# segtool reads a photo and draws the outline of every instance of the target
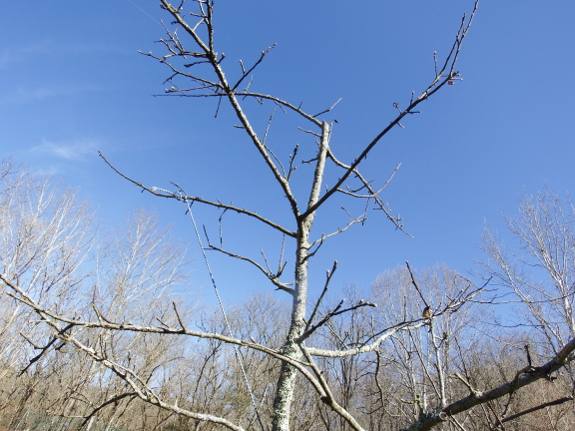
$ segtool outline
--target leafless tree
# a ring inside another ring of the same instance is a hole
[[[0,178],[0,272],[19,287],[29,300],[38,301],[49,312],[70,315],[73,320],[83,316],[109,316],[114,319],[129,319],[149,324],[173,310],[174,291],[168,295],[163,291],[183,281],[182,265],[186,258],[183,249],[168,241],[168,231],[160,228],[153,216],[141,211],[119,232],[106,232],[95,220],[94,212],[87,203],[79,201],[72,189],[61,187],[50,178],[39,178],[5,161]],[[45,325],[42,314],[9,296],[12,292],[5,290],[7,284],[2,283],[0,295],[3,305],[0,311],[0,368],[3,384],[0,394],[0,408],[3,418],[12,417],[14,426],[27,411],[44,412],[54,416],[83,417],[111,400],[116,416],[121,415],[120,401],[125,395],[125,382],[111,382],[109,370],[93,361],[64,340],[65,335],[99,345],[103,353],[123,358],[134,357],[130,364],[145,378],[182,355],[183,347],[175,345],[175,340],[154,334],[121,332],[107,332],[99,328],[83,330],[68,324],[51,333]],[[116,420],[109,416],[107,422],[112,423]]]
[[[306,341],[333,316],[346,310],[339,306],[317,323],[313,321],[314,313],[308,316],[308,267],[310,260],[326,240],[365,220],[367,213],[350,217],[346,225],[329,234],[312,237],[312,229],[317,212],[329,201],[340,195],[366,201],[381,210],[396,227],[401,228],[401,221],[392,215],[380,195],[383,188],[375,188],[372,182],[364,177],[359,169],[362,162],[387,133],[400,124],[405,117],[416,113],[419,105],[449,83],[460,78],[456,66],[462,43],[468,33],[477,5],[468,20],[463,19],[451,49],[443,62],[437,66],[429,84],[419,95],[413,94],[407,107],[402,109],[397,103],[398,115],[369,142],[359,149],[357,157],[348,162],[341,161],[329,146],[333,124],[320,118],[330,112],[335,105],[317,113],[305,112],[301,106],[274,96],[252,90],[253,72],[273,47],[266,49],[252,66],[246,66],[240,61],[240,73],[237,79],[230,81],[223,67],[225,56],[217,51],[214,38],[214,3],[210,1],[193,2],[198,9],[188,12],[184,1],[178,7],[162,0],[162,7],[172,16],[174,27],[165,25],[167,37],[161,40],[168,52],[164,55],[145,54],[164,64],[171,70],[167,94],[191,97],[212,98],[229,103],[239,122],[238,127],[245,131],[251,143],[258,151],[264,164],[268,167],[289,205],[293,226],[287,226],[259,214],[234,205],[189,195],[179,185],[172,191],[150,187],[126,176],[131,181],[154,195],[175,199],[188,203],[200,203],[255,219],[294,242],[293,281],[285,282],[283,258],[276,270],[256,259],[224,248],[221,244],[210,244],[210,248],[253,264],[279,289],[292,296],[291,319],[284,343],[278,352],[283,361],[275,396],[273,430],[289,430],[292,403],[298,369],[295,365],[305,359],[310,365],[312,374],[307,378],[313,381],[322,401],[339,414],[355,429],[362,428],[343,406],[335,400],[313,357],[344,357],[375,350],[386,339],[398,331],[416,328],[426,324],[426,319],[411,315],[402,323],[394,325],[377,337],[359,347],[340,350],[319,349],[306,346]],[[298,147],[288,156],[288,163],[282,163],[266,139],[271,120],[262,135],[257,132],[246,110],[245,104],[252,101],[270,102],[282,110],[295,114],[307,125],[299,128],[314,138],[316,151],[308,161],[313,167],[312,181],[303,196],[306,203],[302,204],[290,181],[294,173]],[[329,164],[339,171],[332,185],[326,186],[326,170]],[[373,305],[367,301],[351,305],[348,309]],[[183,36],[190,38],[191,42],[184,42]],[[187,48],[185,44],[191,43],[193,47]]]
[[[380,321],[379,326],[384,326],[396,316],[403,316],[418,313],[429,317],[428,325],[416,331],[402,332],[394,335],[389,342],[381,346],[373,360],[373,379],[366,380],[366,391],[371,394],[372,404],[370,412],[374,420],[392,416],[398,430],[418,420],[422,414],[434,409],[445,409],[451,400],[463,397],[466,392],[458,391],[468,354],[477,340],[483,338],[478,326],[479,305],[451,310],[447,306],[470,282],[450,268],[444,267],[415,271],[408,266],[385,272],[379,276],[372,287],[372,297],[385,306],[375,318]],[[395,376],[391,385],[389,381],[390,375]],[[392,386],[393,390],[389,391],[386,386]]]
[[[236,127],[242,130],[271,174],[288,206],[287,216],[278,221],[250,209],[189,193],[176,183],[169,190],[148,185],[127,175],[104,159],[120,175],[151,194],[183,203],[191,213],[191,204],[200,204],[228,213],[234,213],[261,224],[283,238],[278,267],[273,269],[264,252],[260,258],[223,247],[223,242],[208,242],[207,248],[251,264],[276,288],[292,298],[288,321],[279,346],[273,338],[243,338],[243,323],[238,331],[225,321],[213,331],[192,325],[176,304],[169,311],[165,302],[153,302],[162,290],[174,284],[174,272],[147,257],[146,248],[139,248],[139,235],[135,235],[125,254],[120,252],[110,277],[102,278],[88,303],[73,307],[46,298],[41,294],[75,279],[79,265],[72,264],[77,255],[70,251],[65,273],[44,265],[42,270],[48,283],[7,265],[0,278],[11,290],[14,298],[34,311],[52,343],[64,343],[76,352],[81,352],[105,370],[102,375],[119,378],[125,386],[124,393],[104,401],[95,411],[122,396],[137,397],[144,402],[195,421],[200,426],[216,425],[239,431],[259,425],[268,428],[261,417],[245,426],[234,411],[215,411],[166,390],[158,381],[172,381],[168,364],[155,365],[161,357],[149,359],[155,353],[146,348],[158,343],[163,350],[178,349],[172,340],[180,338],[206,340],[203,365],[198,371],[213,384],[234,387],[224,376],[244,374],[245,366],[231,361],[220,346],[231,345],[238,360],[247,348],[254,357],[272,359],[280,364],[271,412],[273,431],[286,431],[292,428],[296,394],[306,386],[313,388],[314,399],[308,396],[305,401],[322,405],[349,427],[356,430],[364,430],[351,405],[353,387],[349,379],[334,379],[321,367],[331,360],[341,360],[342,372],[353,372],[357,355],[384,352],[383,342],[404,343],[403,355],[413,346],[419,348],[421,372],[412,382],[410,397],[425,395],[405,425],[411,430],[427,430],[452,418],[457,414],[506,395],[547,376],[564,366],[575,346],[575,339],[565,343],[541,366],[520,369],[512,379],[490,390],[480,391],[463,374],[459,379],[471,395],[451,397],[447,390],[450,333],[460,329],[446,316],[461,309],[483,290],[466,281],[454,283],[448,295],[439,300],[421,288],[415,274],[408,268],[414,301],[401,307],[401,313],[392,315],[383,309],[381,318],[365,331],[362,327],[334,347],[321,342],[321,331],[338,328],[333,321],[376,307],[373,302],[360,299],[326,308],[322,302],[337,265],[327,272],[324,290],[316,301],[308,295],[309,265],[321,246],[331,238],[366,220],[368,209],[372,206],[381,211],[396,228],[402,229],[401,220],[392,214],[380,194],[389,180],[376,187],[360,170],[367,157],[389,132],[439,90],[460,78],[456,67],[462,44],[467,35],[477,7],[477,1],[469,18],[463,17],[452,46],[442,61],[436,59],[429,85],[417,94],[413,93],[405,109],[396,103],[398,114],[370,140],[357,147],[357,156],[347,162],[339,159],[330,143],[334,123],[324,119],[336,105],[315,113],[306,112],[301,105],[255,90],[253,73],[274,46],[266,49],[250,67],[239,61],[239,74],[224,69],[225,57],[215,45],[214,2],[210,0],[181,1],[178,7],[162,0],[161,5],[173,22],[165,25],[166,37],[160,41],[166,50],[165,54],[145,53],[170,69],[168,95],[212,99],[230,106],[238,121]],[[292,114],[302,122],[299,127],[313,142],[308,148],[297,146],[283,159],[268,138],[273,114],[261,134],[257,131],[249,103],[266,106]],[[319,212],[330,212],[329,205],[338,198],[361,203],[362,211],[349,217],[344,226],[326,234],[317,234],[312,227]],[[301,152],[310,155],[303,163],[311,169],[311,178],[305,190],[293,185]],[[153,303],[147,314],[129,314],[128,299],[134,299],[139,305],[141,291]],[[247,398],[233,393],[225,406],[236,405],[241,412],[245,411]],[[130,356],[130,347],[144,345],[141,358]],[[284,250],[293,250],[290,277]],[[134,262],[129,259],[135,250],[142,250],[143,260]],[[211,366],[223,366],[227,373],[222,374]],[[343,390],[335,390],[333,386],[340,380]],[[422,316],[420,305],[430,306]],[[306,385],[295,384],[299,375]],[[437,371],[432,375],[427,367],[435,367]],[[258,401],[252,398],[251,403],[257,408]]]
[[[568,196],[564,199],[546,189],[535,196],[524,195],[520,203],[519,214],[505,219],[514,244],[519,251],[513,252],[487,227],[484,233],[484,249],[489,259],[482,264],[483,268],[503,290],[499,298],[493,301],[502,303],[510,310],[514,310],[503,323],[510,328],[521,328],[529,333],[531,338],[517,348],[525,349],[524,362],[527,369],[534,369],[536,362],[554,358],[568,346],[573,345],[575,337],[575,323],[573,305],[575,298],[575,210]],[[562,359],[566,372],[565,377],[572,382],[561,398],[566,402],[572,399],[573,392],[572,353]]]
[[[564,200],[547,189],[534,196],[524,196],[520,204],[519,214],[514,217],[506,217],[507,226],[519,246],[520,253],[513,253],[502,243],[490,229],[486,228],[484,234],[484,249],[490,259],[483,266],[505,289],[505,293],[512,296],[511,302],[520,311],[518,323],[541,332],[541,341],[545,346],[546,353],[551,354],[557,351],[575,336],[575,319],[573,305],[575,298],[575,211],[569,198]]]

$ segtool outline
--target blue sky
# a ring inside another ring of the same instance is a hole
[[[179,239],[193,241],[193,233],[182,206],[147,196],[117,176],[96,156],[99,149],[124,173],[149,185],[169,188],[169,181],[179,182],[190,194],[229,201],[280,219],[287,207],[253,149],[236,128],[230,110],[225,107],[215,119],[215,101],[151,96],[162,93],[169,71],[137,51],[163,53],[156,41],[164,35],[159,19],[169,19],[155,2],[139,0],[109,0],[73,2],[36,2],[33,6],[10,2],[2,7],[0,51],[0,157],[11,157],[38,172],[50,173],[77,188],[81,195],[97,206],[110,224],[120,224],[135,207],[155,208],[164,224],[173,223]],[[414,239],[399,232],[375,210],[364,227],[355,227],[325,245],[312,265],[312,291],[320,291],[324,273],[336,258],[340,265],[333,287],[354,283],[366,287],[382,272],[409,261],[416,269],[444,263],[465,274],[474,269],[474,261],[483,257],[478,247],[484,222],[503,230],[501,213],[514,214],[521,192],[533,193],[545,186],[560,193],[572,190],[575,129],[572,80],[575,75],[575,4],[564,0],[555,3],[483,0],[457,66],[464,80],[446,88],[421,106],[422,113],[404,121],[405,128],[393,130],[370,156],[364,167],[365,175],[381,185],[399,162],[403,165],[383,195]],[[278,44],[254,76],[256,88],[318,112],[343,98],[328,119],[338,119],[331,146],[348,161],[395,117],[394,102],[406,105],[412,91],[421,92],[433,77],[433,51],[442,59],[449,49],[463,13],[472,11],[473,1],[371,1],[358,3],[318,0],[304,2],[219,0],[216,7],[217,50],[226,53],[230,74],[238,73],[237,59],[248,63],[274,42]],[[252,291],[271,289],[255,270],[216,254],[209,254],[217,281],[230,300],[242,298]],[[275,263],[279,239],[241,219],[230,217],[224,226],[226,244],[235,251],[258,255],[261,247]],[[284,159],[296,142],[309,149],[313,144],[295,128],[300,125],[287,115],[277,114],[269,136]],[[318,217],[318,233],[331,231],[348,220],[337,202],[329,214]],[[216,237],[218,213],[197,208],[196,218]],[[195,243],[189,242],[195,259],[193,275],[196,285],[209,284]],[[261,131],[273,107],[266,105],[256,112]]]

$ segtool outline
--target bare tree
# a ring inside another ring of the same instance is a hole
[[[283,238],[277,268],[272,268],[265,254],[255,257],[224,247],[223,242],[208,242],[207,248],[251,264],[276,288],[292,298],[288,321],[279,346],[271,339],[242,338],[226,320],[215,331],[191,325],[177,305],[168,313],[165,304],[152,309],[158,321],[153,322],[150,314],[128,316],[124,307],[116,307],[116,291],[124,299],[139,291],[156,292],[174,281],[170,273],[157,275],[152,266],[147,271],[132,273],[127,266],[116,270],[117,277],[105,281],[117,287],[103,302],[95,299],[71,313],[30,292],[14,271],[7,270],[0,278],[12,291],[12,296],[33,309],[54,339],[66,343],[87,356],[125,384],[125,394],[203,424],[214,424],[238,431],[253,427],[252,422],[243,425],[237,415],[224,410],[212,412],[207,406],[188,402],[179,404],[179,396],[158,385],[157,370],[142,357],[133,362],[127,354],[135,339],[170,344],[166,339],[199,339],[207,341],[203,373],[213,364],[230,368],[228,357],[222,354],[217,364],[210,358],[219,353],[222,343],[234,346],[240,376],[246,369],[241,362],[243,348],[248,348],[254,357],[269,357],[280,362],[280,368],[270,413],[273,431],[286,431],[292,428],[295,397],[303,385],[295,384],[298,375],[315,391],[315,403],[321,403],[349,427],[356,430],[364,429],[350,406],[352,385],[348,379],[331,379],[321,366],[329,359],[342,359],[345,372],[352,372],[356,355],[379,352],[384,341],[401,340],[400,333],[405,332],[411,343],[417,336],[408,332],[430,327],[427,353],[434,359],[420,359],[420,363],[436,366],[437,374],[421,376],[412,386],[412,396],[422,389],[429,394],[407,424],[410,430],[427,430],[475,406],[499,398],[548,375],[564,365],[575,346],[575,340],[571,340],[541,367],[520,370],[512,380],[490,390],[480,392],[464,376],[460,379],[471,394],[466,397],[450,397],[446,388],[448,364],[447,339],[437,321],[451,332],[453,321],[439,318],[460,309],[483,290],[467,282],[458,283],[442,301],[436,301],[420,288],[415,275],[409,270],[414,296],[430,308],[422,315],[419,308],[405,307],[400,315],[387,314],[365,332],[359,331],[334,347],[321,342],[321,332],[328,328],[334,329],[333,320],[375,307],[374,302],[358,299],[347,304],[342,301],[326,309],[322,302],[337,265],[327,272],[323,293],[313,302],[308,289],[309,264],[324,242],[367,219],[367,210],[372,206],[381,211],[395,227],[402,229],[401,219],[392,215],[380,194],[389,180],[376,187],[360,170],[362,163],[388,132],[401,124],[406,117],[417,113],[418,106],[445,86],[460,78],[456,67],[462,44],[467,35],[477,8],[477,1],[469,18],[463,17],[452,45],[443,61],[436,59],[429,85],[417,94],[413,93],[405,109],[396,103],[398,115],[368,142],[359,145],[356,157],[348,161],[341,160],[330,146],[334,123],[323,119],[336,105],[311,114],[300,105],[254,89],[253,73],[273,47],[264,51],[250,67],[240,61],[237,75],[223,67],[225,58],[215,46],[214,5],[213,0],[193,0],[191,12],[183,0],[177,7],[163,0],[160,4],[174,22],[165,26],[166,37],[160,41],[166,50],[164,55],[147,54],[170,69],[168,95],[214,99],[230,106],[238,121],[237,127],[245,132],[248,143],[256,149],[261,161],[268,169],[287,204],[287,216],[278,221],[250,209],[189,193],[176,183],[170,190],[147,185],[125,174],[104,159],[121,176],[151,194],[183,203],[191,215],[191,204],[201,204],[228,213],[234,213],[261,224]],[[275,108],[297,117],[302,122],[299,128],[314,142],[307,148],[297,146],[283,159],[268,138]],[[359,203],[362,210],[348,218],[344,226],[326,234],[317,234],[313,228],[317,214],[330,211],[328,204],[339,198]],[[311,169],[311,178],[304,191],[293,185],[300,151],[308,155],[303,163]],[[272,107],[266,128],[258,134],[249,103]],[[258,411],[258,400],[252,397],[251,401],[262,430],[267,428]],[[294,250],[290,267],[293,277],[287,275],[285,250]],[[215,372],[206,374],[214,385],[228,384]],[[230,402],[245,410],[246,398],[237,396]],[[344,390],[336,391],[332,386],[339,380]],[[248,395],[254,393],[247,378]],[[160,369],[169,372],[164,363]],[[145,283],[139,284],[141,273]]]
[[[477,305],[451,311],[447,306],[471,282],[446,266],[413,272],[409,266],[382,273],[372,287],[372,297],[386,307],[376,318],[383,322],[378,325],[385,326],[396,316],[419,313],[429,318],[429,324],[416,331],[402,332],[394,335],[389,342],[381,346],[374,360],[374,378],[365,382],[373,396],[372,413],[374,417],[391,416],[398,425],[398,429],[417,421],[421,415],[431,410],[446,408],[450,400],[464,396],[464,392],[458,391],[462,370],[474,343],[483,336],[477,327],[479,309]],[[390,375],[395,376],[393,391],[385,390]],[[446,310],[440,314],[437,310]]]
[[[329,320],[330,314],[315,324],[308,315],[308,262],[326,240],[365,220],[367,213],[350,217],[346,226],[326,235],[312,236],[312,228],[318,211],[329,201],[340,195],[365,201],[381,210],[396,227],[401,228],[401,221],[392,215],[379,195],[383,188],[375,188],[372,182],[364,177],[359,169],[361,163],[388,132],[400,124],[405,117],[416,113],[417,106],[459,76],[456,66],[462,43],[468,33],[477,5],[468,20],[463,18],[452,47],[442,64],[437,65],[429,86],[418,95],[413,94],[407,107],[403,109],[397,103],[398,115],[369,142],[359,149],[359,156],[348,162],[341,161],[329,146],[333,125],[320,118],[330,112],[335,105],[317,113],[306,112],[300,106],[274,96],[252,90],[252,73],[274,46],[265,50],[254,64],[247,67],[240,61],[240,76],[232,82],[223,68],[224,54],[218,54],[214,38],[214,3],[210,1],[195,1],[196,10],[190,12],[185,9],[185,1],[176,7],[162,0],[162,8],[168,12],[174,21],[174,27],[165,26],[167,37],[161,40],[168,52],[164,55],[145,54],[164,64],[171,70],[169,94],[190,97],[215,98],[220,101],[227,100],[239,120],[238,127],[245,131],[251,143],[258,151],[264,164],[268,167],[289,205],[293,226],[289,227],[259,214],[234,205],[189,195],[179,186],[172,192],[149,186],[127,177],[130,181],[157,196],[175,199],[188,203],[199,203],[240,214],[256,220],[294,241],[295,256],[293,264],[294,278],[292,282],[283,281],[285,265],[282,258],[277,269],[272,269],[266,262],[260,263],[255,258],[239,254],[220,245],[209,244],[211,249],[253,264],[279,289],[292,296],[291,318],[285,341],[279,352],[284,361],[276,389],[273,417],[273,430],[288,430],[297,371],[294,364],[306,359],[315,375],[314,382],[321,399],[355,428],[362,429],[348,411],[332,397],[331,393],[311,356],[342,357],[375,350],[381,342],[398,331],[423,326],[427,320],[412,316],[360,347],[342,350],[317,349],[306,346],[306,342],[320,326]],[[312,180],[303,196],[305,204],[300,204],[301,199],[294,190],[290,181],[294,173],[298,147],[288,156],[288,163],[283,164],[266,140],[272,116],[264,134],[258,134],[243,105],[249,101],[271,102],[282,110],[294,113],[307,125],[300,128],[314,139],[317,150],[308,162],[313,168]],[[329,163],[339,172],[332,185],[326,186],[326,170]],[[373,305],[368,302],[353,304],[352,308]],[[179,32],[183,32],[191,41],[185,42]],[[340,313],[344,309],[336,309],[331,314]],[[191,43],[191,48],[186,48],[185,43]]]
[[[253,72],[273,47],[268,48],[252,66],[246,68],[240,60],[241,73],[235,81],[229,81],[222,65],[225,56],[217,52],[214,39],[214,3],[210,1],[197,1],[197,11],[190,12],[194,20],[189,20],[182,2],[177,8],[166,1],[162,1],[162,7],[171,15],[175,25],[174,31],[166,26],[167,37],[161,40],[168,52],[162,56],[148,55],[169,67],[172,73],[168,80],[172,86],[166,93],[183,96],[227,99],[239,122],[238,127],[244,130],[269,169],[289,204],[294,227],[289,227],[237,206],[190,196],[182,188],[169,192],[146,186],[136,180],[131,181],[158,196],[173,198],[187,202],[198,202],[253,218],[295,242],[294,275],[293,284],[282,280],[285,265],[282,261],[276,270],[247,256],[210,244],[210,248],[254,264],[279,289],[284,291],[293,297],[290,324],[286,339],[280,351],[290,361],[284,361],[277,386],[274,404],[274,430],[289,430],[291,408],[297,372],[291,361],[299,361],[305,356],[309,362],[312,355],[341,357],[374,350],[382,341],[398,331],[423,325],[424,321],[411,318],[361,348],[334,351],[305,348],[305,342],[324,321],[314,325],[308,315],[308,270],[309,260],[326,240],[365,220],[367,213],[351,217],[346,226],[330,234],[311,237],[315,216],[327,201],[341,194],[372,203],[385,214],[396,227],[401,228],[401,221],[392,215],[379,194],[383,188],[374,188],[371,182],[360,173],[359,165],[390,130],[399,125],[403,118],[414,113],[417,106],[444,86],[459,77],[456,66],[462,43],[470,27],[475,11],[467,21],[463,19],[453,45],[442,66],[437,67],[428,87],[417,96],[413,95],[406,109],[402,109],[396,103],[399,113],[396,118],[360,150],[358,156],[349,162],[342,162],[329,146],[333,125],[319,118],[331,111],[335,105],[318,113],[308,113],[299,106],[274,96],[251,90]],[[300,128],[314,138],[317,150],[309,162],[313,167],[313,178],[304,197],[306,203],[302,205],[290,182],[294,173],[298,146],[288,158],[289,163],[283,165],[266,140],[272,116],[264,134],[258,134],[246,112],[245,101],[271,102],[282,110],[294,113],[308,125]],[[318,388],[321,399],[339,413],[354,427],[360,427],[343,407],[336,402],[318,373]],[[339,171],[333,185],[325,187],[326,168],[330,162]],[[186,48],[178,30],[191,38],[192,48]],[[365,301],[356,306],[371,305]],[[186,80],[182,87],[180,77]]]
[[[61,187],[48,178],[39,178],[7,162],[2,165],[0,180],[0,272],[18,286],[28,299],[42,303],[45,310],[71,316],[73,320],[83,316],[106,316],[149,324],[173,310],[174,291],[167,295],[165,290],[183,281],[182,266],[186,259],[184,250],[168,240],[169,231],[160,228],[153,216],[140,210],[122,231],[113,233],[104,231],[95,220],[94,212],[85,201],[81,203],[71,189]],[[0,395],[0,409],[4,418],[11,417],[13,426],[29,411],[44,411],[53,416],[84,417],[102,405],[111,402],[115,413],[105,418],[112,424],[125,410],[118,402],[126,397],[125,382],[110,381],[110,372],[65,341],[65,335],[97,344],[103,353],[120,357],[146,378],[182,355],[184,346],[174,344],[176,340],[152,334],[123,332],[110,333],[98,328],[84,331],[68,324],[52,333],[44,324],[43,316],[35,309],[13,299],[3,282],[0,294],[3,305],[0,311],[0,373],[4,383]]]
[[[507,226],[519,246],[520,254],[509,251],[490,229],[486,228],[484,234],[484,249],[490,259],[483,266],[505,289],[505,293],[514,297],[510,302],[517,305],[521,324],[528,325],[541,333],[541,341],[548,353],[556,352],[575,336],[575,317],[573,307],[575,299],[575,210],[569,198],[564,201],[548,189],[533,196],[524,196],[520,204],[519,214],[514,217],[506,217]]]
[[[79,203],[70,189],[62,190],[46,181],[38,180],[24,170],[10,169],[6,162],[2,178],[0,197],[0,250],[2,273],[10,275],[28,295],[42,301],[44,305],[64,313],[76,309],[77,287],[87,274],[81,269],[90,248],[89,240],[92,220],[86,203]],[[3,345],[0,354],[5,369],[9,370],[21,364],[21,358],[26,355],[29,345],[18,333],[26,337],[32,333],[36,336],[45,336],[35,321],[34,312],[19,302],[9,301],[1,310],[1,328],[0,339]]]
[[[575,298],[575,210],[568,196],[564,199],[546,189],[535,196],[524,195],[520,203],[519,214],[505,219],[517,252],[512,251],[487,227],[483,236],[484,249],[489,259],[482,264],[483,269],[503,288],[498,302],[515,311],[504,322],[505,326],[522,328],[530,334],[531,340],[518,348],[526,349],[524,362],[528,369],[532,369],[537,361],[553,359],[568,346],[573,345],[575,334],[575,322],[573,306]],[[563,359],[567,373],[565,377],[572,382],[569,389],[563,394],[566,402],[572,398],[573,376],[571,362],[574,356],[570,354]]]
[[[380,195],[386,183],[378,189],[359,170],[360,165],[383,137],[407,116],[417,113],[416,107],[447,85],[460,77],[456,67],[462,43],[468,33],[477,5],[468,20],[463,18],[449,53],[440,64],[436,63],[429,85],[418,95],[413,94],[406,108],[395,105],[399,114],[369,142],[359,149],[358,156],[348,162],[341,161],[329,146],[333,124],[319,118],[331,111],[335,105],[318,113],[308,113],[297,105],[273,96],[251,90],[252,73],[273,47],[266,50],[252,66],[246,68],[240,60],[240,76],[233,82],[229,81],[222,65],[225,56],[217,53],[214,40],[213,1],[193,1],[197,9],[188,15],[184,10],[184,2],[176,7],[162,0],[162,7],[174,19],[175,30],[166,25],[167,38],[161,40],[168,52],[163,56],[149,55],[169,67],[173,73],[168,80],[172,85],[167,94],[227,100],[239,120],[238,127],[245,131],[252,145],[256,148],[288,202],[293,225],[289,227],[252,211],[233,205],[189,195],[178,185],[173,192],[146,186],[134,180],[129,180],[155,195],[180,200],[188,205],[195,202],[243,215],[259,222],[294,242],[293,281],[285,281],[283,254],[277,269],[272,269],[265,259],[261,264],[255,258],[238,254],[219,245],[210,244],[209,248],[253,264],[278,288],[292,297],[290,320],[285,340],[279,350],[217,334],[208,334],[213,338],[241,345],[248,345],[282,360],[282,367],[276,388],[273,410],[273,430],[289,430],[292,405],[298,372],[303,374],[314,387],[321,400],[355,429],[362,429],[354,417],[335,399],[329,386],[313,357],[347,357],[376,350],[381,343],[399,331],[417,328],[427,324],[427,319],[412,315],[388,328],[379,328],[379,335],[354,347],[334,350],[308,347],[307,342],[316,331],[337,315],[373,304],[364,300],[343,308],[341,303],[321,318],[316,314],[320,300],[308,316],[308,267],[310,260],[326,240],[365,220],[368,213],[351,216],[345,226],[325,235],[312,236],[312,230],[317,213],[329,201],[340,195],[363,201],[380,209],[395,226],[401,229],[401,221],[392,215]],[[109,330],[128,330],[150,333],[180,333],[204,337],[204,332],[188,330],[178,314],[176,326],[163,322],[161,327],[123,323],[124,319],[106,317],[95,304],[96,322],[65,316],[60,310],[51,308],[22,288],[19,279],[8,270],[2,280],[17,292],[18,299],[34,308],[61,339],[74,345],[127,382],[142,399],[196,419],[217,422],[234,429],[240,429],[225,419],[185,411],[162,400],[146,383],[146,378],[118,359],[112,360],[105,343],[95,343],[71,333],[70,328],[99,328]],[[290,182],[296,169],[297,145],[284,165],[267,142],[267,134],[271,121],[263,134],[258,134],[246,112],[245,101],[269,101],[282,110],[292,112],[308,125],[300,128],[315,141],[315,154],[306,162],[312,166],[313,174],[302,205]],[[332,185],[326,186],[326,170],[329,163],[338,172]],[[478,290],[460,296],[460,301],[450,305],[458,309]],[[182,30],[194,46],[191,50],[184,47],[178,31]],[[187,79],[191,86],[182,87],[176,81],[180,78]],[[326,287],[333,274],[333,270],[326,280]]]

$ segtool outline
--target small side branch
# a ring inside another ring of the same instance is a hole
[[[429,310],[430,309],[430,305],[429,304],[425,299],[419,286],[416,280],[412,270],[408,261],[406,261],[406,265],[411,278],[412,283],[419,295],[421,299],[424,303],[425,305],[425,309]],[[426,317],[431,317],[429,316],[423,316]]]
[[[352,226],[358,223],[363,223],[366,219],[365,213],[361,216],[354,218],[350,218],[349,222],[343,228],[339,228],[333,232],[326,235],[323,235],[318,239],[314,241],[310,244],[310,247],[314,247],[314,246],[322,244],[327,239],[342,233],[348,230]],[[310,252],[309,257],[312,257],[315,252]],[[345,209],[343,206],[342,208],[344,211]]]
[[[133,392],[124,393],[119,395],[115,395],[104,402],[94,409],[89,415],[84,418],[84,420],[78,429],[83,429],[90,420],[93,417],[101,410],[107,406],[111,404],[116,403],[125,398],[128,397],[134,398],[137,397],[137,393]]]
[[[372,307],[376,307],[377,305],[373,303],[361,300],[356,304],[345,309],[341,310],[342,306],[346,299],[342,299],[338,305],[321,320],[315,325],[311,327],[307,330],[299,337],[298,342],[302,342],[310,336],[318,329],[329,321],[331,320],[331,318],[344,313],[355,310],[362,307],[368,306]]]
[[[39,354],[31,359],[29,361],[28,365],[21,370],[17,375],[22,376],[32,365],[43,357],[58,340],[61,340],[63,335],[73,327],[75,326],[74,323],[69,323],[66,327],[60,330],[45,346],[41,347],[36,345],[23,334],[20,334],[36,349],[41,350]],[[64,346],[65,342],[63,342],[58,346],[54,347],[57,351]]]
[[[575,399],[573,395],[561,398],[548,402],[539,405],[510,416],[499,420],[500,423],[508,422],[516,419],[520,417],[542,409],[572,401]],[[493,431],[497,430],[500,426],[497,426],[490,429]]]
[[[330,107],[322,111],[317,114],[313,115],[313,118],[316,118],[324,114],[329,112],[335,108],[335,107],[342,99],[340,98]]]
[[[177,184],[173,184],[179,189],[178,192],[173,192],[155,187],[149,187],[125,175],[109,162],[100,151],[99,155],[110,168],[123,178],[147,192],[155,196],[183,201],[197,202],[220,209],[233,211],[239,214],[242,214],[255,219],[290,237],[296,237],[296,233],[285,228],[281,225],[274,222],[254,212],[229,204],[225,204],[218,201],[210,201],[199,197],[195,197],[180,193],[182,190]]]
[[[385,202],[379,197],[380,193],[384,190],[391,181],[401,166],[400,162],[396,167],[388,179],[380,189],[376,190],[371,186],[370,182],[366,180],[357,168],[353,169],[353,174],[361,182],[361,187],[356,190],[352,190],[338,189],[337,191],[341,193],[353,196],[353,197],[365,199],[369,202],[372,198],[374,202],[379,210],[383,211],[386,216],[395,226],[398,229],[410,236],[404,229],[399,216],[393,216],[386,202]],[[328,155],[331,160],[339,167],[347,171],[352,168],[350,165],[345,164],[336,158],[333,152],[330,150]],[[367,190],[366,194],[359,195],[358,192],[362,190]]]
[[[326,270],[326,281],[323,289],[321,294],[316,303],[308,321],[306,325],[306,330],[308,330],[313,321],[321,303],[327,291],[333,275],[337,269],[338,262],[335,260],[331,270]]]
[[[262,51],[259,58],[258,59],[250,69],[246,71],[244,67],[243,68],[243,63],[240,63],[242,68],[242,75],[240,78],[232,88],[232,91],[235,91],[241,84],[255,69],[264,59],[267,54],[273,49],[276,47],[276,44],[271,45],[266,51]]]
[[[288,286],[280,281],[281,273],[285,267],[281,267],[276,274],[270,272],[263,266],[251,258],[228,251],[221,247],[216,247],[210,242],[209,238],[206,233],[206,239],[208,243],[207,249],[219,252],[227,256],[250,263],[259,270],[279,289],[291,294],[293,294],[293,289]]]

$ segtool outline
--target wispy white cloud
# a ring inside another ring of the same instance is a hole
[[[14,56],[10,52],[6,51],[2,51],[1,53],[0,51],[0,69],[12,64],[15,62]]]
[[[64,52],[69,53],[86,53],[88,54],[100,52],[112,52],[119,51],[118,47],[107,44],[88,42],[90,43],[73,42],[63,43],[60,41],[55,41],[49,39],[37,40],[23,44],[20,44],[16,47],[5,48],[0,50],[0,68],[11,67],[23,62],[37,63],[37,56],[56,56]]]
[[[34,88],[26,88],[18,87],[12,91],[1,95],[0,100],[0,105],[4,106],[16,104],[23,104],[52,97],[68,96],[72,96],[86,92],[96,90],[96,87],[67,85],[69,86],[57,85]]]
[[[29,150],[31,153],[45,156],[49,156],[67,160],[70,161],[85,161],[87,156],[95,154],[100,144],[91,140],[69,141],[56,143],[45,140],[44,139],[42,144]]]

